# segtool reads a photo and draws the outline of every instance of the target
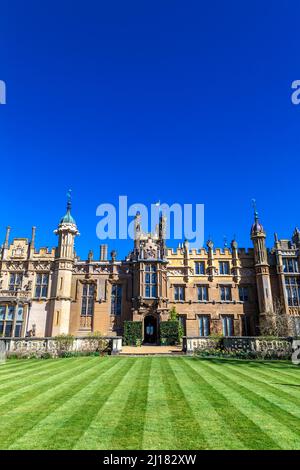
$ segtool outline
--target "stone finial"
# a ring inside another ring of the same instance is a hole
[[[36,232],[36,228],[34,225],[32,228],[31,241],[31,243],[30,243],[32,250],[35,246],[35,240]]]
[[[8,226],[6,228],[6,232],[4,244],[4,248],[8,248],[9,246],[9,239],[11,228],[12,227]]]
[[[114,262],[115,262],[117,254],[118,253],[114,250],[112,250],[111,253],[111,261]]]

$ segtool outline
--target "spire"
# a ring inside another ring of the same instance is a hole
[[[292,240],[295,245],[300,246],[300,231],[298,227],[296,227],[294,231],[292,236]]]
[[[255,222],[258,222],[258,213],[257,209],[256,200],[254,199],[252,199],[252,204],[254,211],[254,216]]]
[[[254,211],[254,222],[251,228],[251,236],[258,234],[264,234],[264,229],[262,225],[259,220],[259,217],[257,209],[256,200],[254,199],[252,199],[252,204]]]
[[[71,206],[72,208],[71,199],[71,194],[72,190],[70,188],[67,192],[67,209],[66,213],[62,219],[60,220],[60,224],[71,224],[76,225],[75,219],[72,217],[71,212]]]
[[[4,248],[8,248],[9,246],[9,239],[11,227],[9,226],[6,227],[6,232],[4,244]]]

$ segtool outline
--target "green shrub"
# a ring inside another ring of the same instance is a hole
[[[103,338],[103,336],[100,332],[97,331],[89,333],[88,337],[89,347],[89,351],[92,352],[96,352],[101,353],[108,352],[109,348],[109,341]]]
[[[51,353],[47,352],[42,352],[39,357],[42,359],[50,359],[52,357]]]
[[[178,321],[179,320],[170,320],[168,321],[164,321],[160,323],[160,340],[161,344],[172,345],[178,344],[180,341],[180,325]]]
[[[132,345],[136,346],[138,341],[141,345],[142,341],[142,322],[138,321],[125,321],[124,324],[124,344],[127,345]]]
[[[57,348],[57,353],[59,357],[67,357],[66,353],[70,352],[72,349],[74,340],[74,336],[69,334],[62,334],[55,337],[53,338],[56,342]]]

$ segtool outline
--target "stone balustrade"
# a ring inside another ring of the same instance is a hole
[[[50,353],[53,357],[57,356],[58,348],[58,344],[56,338],[46,337],[44,338],[32,337],[24,338],[0,338],[0,350],[5,348],[6,354],[35,354],[39,355],[43,353]],[[75,352],[83,352],[96,351],[99,340],[92,337],[75,337],[70,347],[70,351]],[[106,340],[110,345],[111,354],[116,355],[122,351],[122,337],[118,336],[104,336],[100,339]]]
[[[230,351],[237,351],[254,352],[263,354],[269,351],[284,353],[287,355],[291,355],[292,349],[293,338],[275,338],[253,337],[183,337],[183,351],[189,354],[193,354],[196,350],[223,349]]]

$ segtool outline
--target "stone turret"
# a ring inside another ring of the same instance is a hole
[[[296,227],[294,231],[292,236],[292,240],[296,247],[299,248],[300,248],[300,231],[298,227]]]
[[[260,325],[264,322],[266,315],[272,315],[273,309],[273,304],[269,269],[268,256],[266,245],[266,233],[262,225],[259,220],[257,209],[254,200],[254,222],[251,228],[251,237],[254,247],[254,257],[256,277],[257,288],[259,309]]]
[[[70,313],[71,303],[71,295],[72,275],[75,258],[75,252],[74,248],[75,238],[79,233],[76,223],[71,214],[71,200],[69,191],[68,196],[67,209],[66,213],[61,219],[57,229],[53,232],[58,236],[58,246],[56,250],[52,288],[52,335],[55,335],[69,332]]]

